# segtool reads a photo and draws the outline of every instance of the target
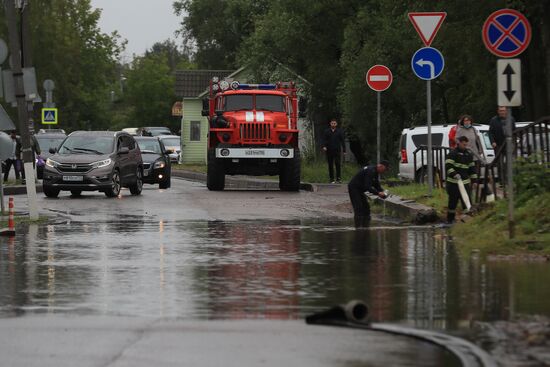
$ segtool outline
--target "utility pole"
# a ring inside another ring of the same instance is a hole
[[[17,103],[22,150],[23,159],[30,219],[34,220],[38,219],[38,215],[34,166],[29,129],[29,117],[23,78],[22,64],[25,59],[24,51],[30,49],[30,43],[28,17],[29,8],[25,9],[30,1],[5,0],[4,4],[9,36],[9,44],[13,75],[15,86],[15,93]],[[21,24],[24,29],[21,34],[26,37],[20,38],[17,24],[17,15],[15,3],[22,8],[22,13],[26,13],[22,20]],[[19,39],[23,39],[23,48]],[[27,62],[25,62],[26,67],[31,65]]]

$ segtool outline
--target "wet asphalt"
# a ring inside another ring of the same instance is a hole
[[[101,320],[178,320],[188,322],[204,320],[223,322],[234,320],[290,320],[301,325],[306,315],[352,299],[363,299],[369,304],[372,321],[393,323],[429,329],[456,331],[466,328],[473,319],[487,320],[512,317],[514,313],[550,313],[548,288],[528,282],[534,278],[550,281],[547,264],[531,264],[509,267],[505,264],[487,264],[474,257],[459,256],[446,232],[428,227],[406,227],[394,221],[374,221],[369,228],[355,229],[350,213],[329,210],[347,203],[346,191],[324,193],[235,190],[211,193],[200,183],[174,179],[168,191],[147,185],[142,195],[134,197],[125,189],[119,198],[111,199],[100,193],[84,193],[79,199],[62,192],[57,200],[39,195],[40,214],[49,218],[45,223],[37,225],[19,224],[15,239],[0,239],[0,316],[6,320],[18,317],[35,327],[40,315],[68,320],[89,331],[94,318]],[[444,352],[431,350],[426,363],[443,360]],[[25,212],[25,196],[16,196],[16,211]],[[528,300],[523,296],[527,290],[539,292]],[[8,330],[0,324],[0,336]],[[78,324],[81,316],[86,322]]]

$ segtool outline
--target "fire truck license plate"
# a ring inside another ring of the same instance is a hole
[[[242,148],[216,148],[216,158],[255,158],[278,159],[286,159],[294,157],[294,150],[291,148],[268,148],[264,149]]]
[[[246,150],[245,153],[245,155],[250,156],[264,156],[266,155],[266,151],[262,150]]]

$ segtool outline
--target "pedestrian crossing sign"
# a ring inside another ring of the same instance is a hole
[[[58,109],[56,108],[42,108],[42,124],[58,124]]]

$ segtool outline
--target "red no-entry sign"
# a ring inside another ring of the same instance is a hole
[[[391,73],[390,69],[383,65],[376,65],[371,67],[368,71],[366,75],[366,81],[369,87],[374,90],[380,92],[385,90],[389,88],[392,83],[393,79],[392,73]]]

